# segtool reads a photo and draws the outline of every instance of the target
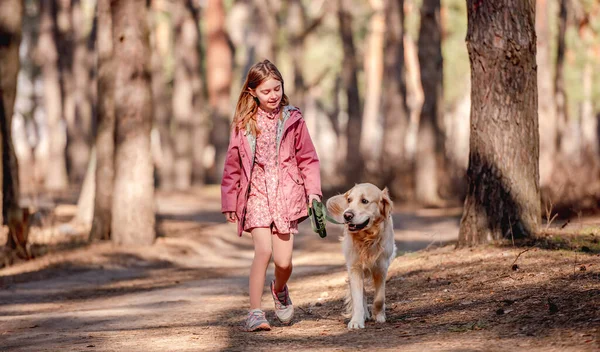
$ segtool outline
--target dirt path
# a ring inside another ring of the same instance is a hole
[[[457,235],[458,213],[448,215],[429,211],[395,213],[399,256],[393,264],[388,281],[388,324],[369,323],[364,331],[348,331],[341,313],[346,278],[338,238],[340,230],[330,226],[328,238],[321,239],[303,224],[297,238],[290,291],[297,309],[297,318],[292,327],[275,326],[271,332],[250,334],[241,332],[239,327],[247,307],[247,275],[252,256],[251,239],[236,237],[234,225],[223,224],[217,192],[185,195],[161,195],[158,202],[161,236],[151,248],[126,249],[113,247],[106,243],[49,255],[31,262],[0,270],[0,351],[151,351],[322,350],[457,351],[522,350],[591,351],[600,348],[600,256],[592,254],[532,250],[520,256],[518,272],[509,269],[520,250],[491,248],[455,251],[450,246],[417,253],[413,251],[454,241]],[[272,302],[266,293],[263,303],[272,322]]]

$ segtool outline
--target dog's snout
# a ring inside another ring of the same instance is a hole
[[[354,214],[352,212],[348,211],[344,213],[343,216],[345,220],[346,221],[350,221],[354,218]]]

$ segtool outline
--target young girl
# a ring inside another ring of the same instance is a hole
[[[274,300],[276,317],[284,324],[289,324],[293,317],[293,307],[286,284],[292,272],[293,234],[298,233],[298,223],[307,217],[307,202],[311,205],[313,199],[320,200],[322,196],[320,178],[319,161],[305,123],[299,110],[288,103],[288,98],[284,92],[284,82],[278,69],[269,60],[254,65],[249,71],[237,103],[221,186],[222,198],[222,211],[229,222],[238,222],[238,236],[245,230],[251,234],[254,245],[254,255],[249,278],[250,310],[244,325],[245,331],[270,330],[270,326],[261,307],[261,301],[267,268],[272,254],[275,267],[274,279],[269,286]]]

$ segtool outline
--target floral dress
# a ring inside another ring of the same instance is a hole
[[[290,233],[297,233],[297,221],[290,221],[285,218],[282,206],[285,206],[285,198],[278,186],[278,175],[276,133],[278,119],[280,115],[280,108],[268,113],[259,108],[257,114],[257,127],[260,132],[257,136],[255,158],[250,181],[250,190],[246,207],[246,215],[244,223],[244,231],[250,231],[255,228],[272,228],[273,233],[285,234]]]

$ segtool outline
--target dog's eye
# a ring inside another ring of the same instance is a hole
[[[369,202],[369,201],[363,198],[361,201],[362,204],[368,204]]]
[[[351,198],[347,198],[347,202],[350,203],[352,202]]]

